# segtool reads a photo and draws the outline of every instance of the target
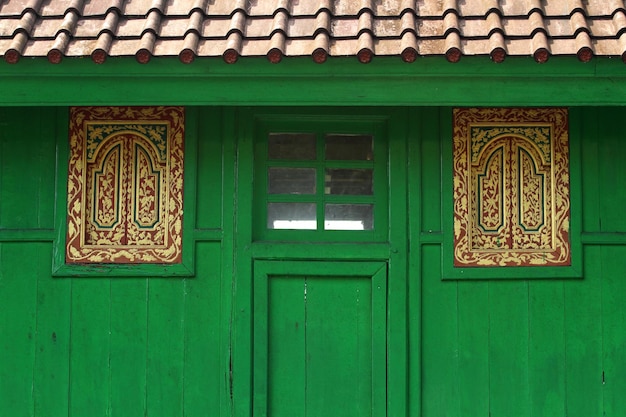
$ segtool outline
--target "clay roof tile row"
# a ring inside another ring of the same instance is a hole
[[[113,56],[135,56],[140,63],[148,62],[153,56],[178,56],[183,63],[190,63],[197,57],[220,56],[230,64],[245,56],[266,56],[270,62],[278,63],[286,56],[311,56],[316,63],[324,62],[328,56],[355,56],[360,62],[367,63],[375,56],[395,55],[410,63],[421,55],[443,55],[452,63],[467,55],[489,55],[494,62],[501,62],[508,56],[533,56],[537,62],[546,62],[551,55],[576,55],[584,63],[594,56],[619,56],[626,61],[626,9],[622,0],[421,0],[65,0],[0,0],[0,55],[9,63],[19,62],[20,57],[46,56],[51,63],[61,62],[64,57],[89,56],[98,64]]]

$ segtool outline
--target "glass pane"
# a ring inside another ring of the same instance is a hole
[[[317,228],[316,203],[268,203],[267,229],[301,229],[314,230]]]
[[[293,160],[316,160],[316,138],[315,134],[307,133],[270,133],[268,140],[268,155],[269,159]]]
[[[334,134],[327,134],[325,140],[325,156],[326,160],[363,160],[368,161],[373,160],[373,137],[370,135],[356,135]]]
[[[316,182],[316,170],[313,168],[295,168],[273,167],[268,169],[268,190],[269,194],[315,194]]]
[[[373,230],[373,204],[325,204],[325,215],[324,230]]]
[[[325,180],[325,193],[335,195],[373,195],[373,169],[326,169]]]

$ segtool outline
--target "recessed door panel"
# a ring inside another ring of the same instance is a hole
[[[386,266],[382,263],[320,262],[276,262],[255,262],[255,328],[254,397],[255,415],[281,417],[342,415],[346,417],[385,416],[386,380],[385,322],[386,298]]]

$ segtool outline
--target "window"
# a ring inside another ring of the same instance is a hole
[[[570,153],[567,110],[559,108],[533,109],[486,108],[482,109],[455,109],[454,117],[452,197],[453,225],[451,232],[453,251],[444,253],[448,276],[490,278],[498,267],[528,267],[519,277],[531,277],[576,275],[580,265],[579,259],[573,260],[572,240],[577,241],[574,252],[578,253],[578,236],[572,233],[570,215]]]
[[[67,207],[66,263],[143,263],[176,264],[182,262],[183,168],[184,113],[180,107],[77,107],[70,110],[70,152]]]
[[[387,222],[386,186],[385,182],[386,146],[381,123],[323,120],[316,122],[305,120],[299,122],[292,121],[261,123],[258,128],[255,156],[255,172],[257,211],[255,222],[256,237],[274,239],[348,240],[375,239],[385,235]]]

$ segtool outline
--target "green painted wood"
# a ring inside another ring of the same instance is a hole
[[[260,415],[283,417],[299,415],[306,415],[307,395],[307,356],[306,341],[308,336],[307,305],[304,300],[309,298],[307,279],[303,277],[291,276],[284,277],[273,277],[269,279],[267,299],[264,308],[268,312],[267,328],[255,328],[255,336],[257,331],[267,346],[266,358],[267,362],[265,372],[259,370],[259,377],[267,379],[267,410],[259,410]]]
[[[566,360],[565,353],[566,344],[564,331],[565,323],[565,304],[563,282],[533,281],[528,283],[528,325],[529,329],[528,350],[528,366],[530,399],[530,407],[529,414],[533,416],[566,416],[565,392],[566,388],[565,371]]]
[[[490,296],[489,289],[490,283],[484,282],[458,282],[458,343],[459,357],[458,384],[460,416],[471,415],[490,415]]]
[[[521,282],[510,281],[506,282],[489,282],[489,320],[490,324],[489,341],[489,369],[490,391],[489,396],[490,412],[493,417],[502,416],[528,416],[530,411],[529,397],[528,348],[529,341],[528,314],[528,282]]]
[[[408,120],[409,112],[405,109],[394,109],[387,124],[388,128],[389,165],[395,168],[388,171],[388,182],[394,186],[389,188],[389,201],[393,202],[389,207],[389,241],[393,243],[388,268],[388,297],[390,301],[386,307],[373,307],[373,311],[387,311],[388,317],[388,358],[387,407],[389,415],[406,416],[408,404],[407,389],[409,372],[407,368],[408,352],[408,318],[406,313],[408,305],[408,245],[409,240],[408,225],[409,220],[405,213],[408,206],[409,194],[407,158],[409,130],[404,121]],[[379,380],[374,375],[374,381]],[[383,352],[386,346],[382,346]]]
[[[603,411],[602,386],[602,295],[601,287],[602,273],[602,248],[594,246],[589,246],[584,249],[585,267],[584,281],[564,281],[565,301],[565,348],[566,366],[565,370],[566,390],[565,394],[566,404],[566,412],[568,417],[577,417],[602,415]]]
[[[626,307],[624,301],[624,294],[626,294],[626,283],[623,278],[626,274],[626,252],[624,247],[608,247],[602,249],[601,259],[603,272],[602,281],[602,368],[603,407],[606,416],[618,416],[626,411],[626,399],[624,395],[626,391],[626,348],[626,331]]]
[[[323,245],[317,245],[314,252],[316,257],[320,259],[351,260],[385,260],[389,259],[394,250],[400,252],[399,247],[391,248],[388,243],[368,243],[366,246],[359,243],[326,243]],[[310,245],[294,245],[293,243],[279,242],[255,242],[251,249],[252,255],[255,259],[288,259],[292,258],[301,259],[311,256],[311,249]]]
[[[387,326],[386,322],[387,272],[385,263],[343,262],[256,261],[255,265],[254,372],[254,415],[326,415],[334,413],[349,416],[385,416],[387,391],[386,375],[387,351],[386,342]]]
[[[389,113],[378,110],[341,108],[317,109],[304,112],[300,109],[282,108],[270,108],[253,113],[254,123],[254,206],[253,239],[259,241],[301,241],[330,242],[365,241],[380,242],[389,240],[388,213],[385,209],[388,205],[388,192],[389,180],[387,174],[388,159],[387,144],[390,126],[388,121]],[[318,226],[317,230],[272,230],[267,228],[267,206],[268,202],[304,202],[316,204]],[[374,205],[373,215],[374,225],[373,229],[356,232],[339,230],[328,231],[323,229],[324,207],[325,203],[366,203]],[[313,133],[316,137],[316,159],[309,161],[272,161],[268,159],[267,140],[270,133]],[[270,166],[315,168],[316,172],[316,192],[312,194],[273,195],[268,193],[267,171]],[[324,136],[329,133],[373,135],[373,159],[364,161],[342,161],[326,160],[324,152]],[[373,195],[329,195],[324,193],[325,175],[325,168],[340,168],[373,169]]]
[[[420,130],[415,132],[416,137],[409,140],[417,142],[415,146],[419,147],[419,157],[408,163],[417,165],[420,181],[416,182],[412,191],[419,200],[415,200],[414,205],[421,208],[421,231],[428,233],[441,232],[442,212],[442,187],[436,185],[442,182],[442,167],[440,158],[433,158],[433,155],[441,155],[442,142],[451,136],[452,121],[451,116],[451,109],[445,111],[434,108],[421,109],[416,117],[420,122]]]
[[[623,131],[619,123],[613,122],[623,116],[616,110],[610,109],[597,113],[597,128],[598,166],[599,170],[597,178],[598,184],[598,192],[602,198],[598,198],[600,213],[599,219],[601,232],[626,232],[626,225],[624,221],[623,210],[626,204],[626,193],[616,191],[622,189],[626,183],[626,173],[623,162],[626,157],[626,149],[623,145]]]
[[[184,307],[184,347],[183,370],[184,378],[182,386],[184,393],[184,415],[191,417],[193,416],[218,415],[229,407],[223,406],[221,397],[227,393],[228,385],[228,318],[230,314],[230,309],[224,310],[221,300],[230,296],[230,286],[223,283],[220,265],[220,243],[201,242],[197,246],[197,252],[203,255],[198,259],[198,276],[184,281],[185,300]]]
[[[487,56],[465,57],[459,65],[451,64],[442,57],[422,57],[412,64],[403,63],[398,57],[377,57],[365,66],[353,57],[333,57],[322,65],[314,65],[309,57],[292,57],[272,66],[265,57],[245,58],[233,65],[227,65],[220,57],[200,59],[189,65],[182,65],[176,57],[153,58],[148,65],[139,65],[133,57],[110,58],[105,65],[95,65],[90,59],[70,59],[52,67],[45,58],[22,60],[16,65],[0,62],[0,103],[4,105],[90,105],[141,104],[146,105],[180,103],[191,105],[349,105],[357,106],[376,105],[478,106],[493,105],[505,106],[520,105],[608,105],[623,104],[626,96],[623,63],[618,59],[595,57],[591,63],[582,64],[574,57],[552,57],[546,65],[539,65],[530,57],[508,57],[504,63],[495,64]]]
[[[247,108],[238,110],[226,111],[225,118],[231,124],[225,124],[225,134],[236,139],[235,145],[228,148],[234,152],[226,154],[234,165],[232,187],[234,201],[225,203],[233,210],[232,233],[232,244],[234,256],[232,263],[232,289],[231,338],[230,342],[232,374],[230,380],[230,398],[234,416],[243,417],[252,415],[253,382],[252,367],[253,354],[252,345],[253,330],[252,323],[252,309],[257,307],[253,304],[253,274],[251,254],[252,234],[253,190],[252,186],[253,174],[253,133],[250,123],[238,123],[239,119],[248,121],[252,120],[252,112]],[[225,191],[232,186],[226,182]]]
[[[581,120],[580,125],[580,133],[586,140],[581,141],[582,154],[581,161],[585,175],[582,176],[582,187],[583,191],[582,206],[584,215],[582,219],[583,223],[583,230],[586,232],[601,232],[601,225],[600,208],[601,200],[599,192],[601,188],[599,166],[600,161],[599,156],[598,123],[598,111],[594,108],[587,108],[580,116]]]
[[[422,405],[421,415],[425,417],[432,417],[444,415],[459,415],[460,403],[459,386],[458,382],[459,374],[458,327],[457,301],[458,295],[456,282],[448,282],[442,283],[441,276],[440,247],[436,245],[425,245],[421,247],[422,266],[421,277],[422,293],[422,314],[421,331],[422,343],[421,347],[422,357],[421,363]]]
[[[384,329],[371,327],[374,334],[386,334],[371,349],[372,358],[387,354],[387,361],[372,363],[372,391],[386,390],[386,394],[372,398],[372,409],[348,410],[345,414],[411,416],[593,416],[621,417],[624,411],[624,325],[624,247],[626,242],[622,209],[626,193],[621,165],[626,147],[616,121],[625,116],[623,108],[571,108],[571,136],[580,139],[579,164],[570,171],[580,176],[582,209],[573,209],[574,220],[583,223],[584,267],[582,280],[536,280],[524,275],[510,281],[442,281],[442,222],[441,148],[449,133],[450,108],[351,109],[344,114],[385,113],[389,129],[390,227],[388,241],[373,244],[357,242],[319,245],[253,241],[253,143],[249,120],[258,109],[224,108],[190,108],[186,114],[196,121],[198,180],[191,189],[197,190],[197,231],[193,232],[196,276],[186,279],[128,277],[121,270],[116,278],[52,278],[51,263],[59,248],[52,244],[66,209],[53,201],[53,160],[63,158],[63,148],[46,142],[54,135],[60,144],[66,141],[66,108],[0,108],[1,160],[9,159],[0,179],[0,197],[12,196],[0,205],[24,218],[7,218],[5,225],[21,225],[19,229],[0,229],[0,415],[37,416],[132,415],[250,416],[260,357],[280,371],[270,375],[268,392],[301,386],[307,371],[290,369],[276,359],[303,354],[289,347],[302,343],[293,335],[281,339],[296,316],[302,315],[303,290],[290,289],[297,279],[328,283],[337,276],[337,265],[354,259],[375,266],[353,279],[338,277],[341,288],[366,292],[365,277],[388,272],[379,266],[389,264],[387,295],[355,312],[334,303],[318,305],[318,318],[326,314],[353,318],[340,321],[328,333],[345,347],[354,346],[365,322],[354,322],[354,318],[382,310]],[[258,263],[299,265],[297,270],[276,270],[268,285],[270,324],[287,315],[282,328],[270,326],[268,354],[259,355],[257,316],[252,309],[262,306],[253,296]],[[302,415],[302,392],[287,399],[268,397],[269,414]],[[317,291],[340,301],[347,294],[329,285]],[[359,375],[363,358],[349,363],[351,375]],[[611,70],[596,62],[592,70],[608,76]],[[22,166],[30,167],[27,178],[20,183],[18,173]],[[555,68],[572,69],[557,63],[553,68],[541,67],[545,77]],[[173,77],[177,72],[157,74],[157,63],[153,77]],[[372,75],[383,67],[361,66]],[[325,113],[319,109],[301,108],[292,111]],[[346,375],[329,373],[325,376],[341,381]],[[47,223],[55,209],[58,215],[54,226]],[[324,260],[325,267],[316,269],[314,260]],[[435,66],[424,70],[459,71]],[[476,65],[474,70],[500,71]],[[333,63],[334,71],[350,74]],[[321,341],[314,350],[328,349]],[[49,67],[52,75],[61,69]]]
[[[197,142],[198,149],[193,156],[196,158],[197,174],[197,208],[196,229],[220,229],[222,225],[222,206],[223,186],[222,176],[223,170],[222,152],[223,126],[223,109],[218,107],[204,107],[200,108],[188,107],[186,111],[186,117],[191,120],[194,124],[186,123],[186,130],[187,135],[192,132],[199,138]],[[193,193],[194,189],[190,187],[185,188]]]
[[[71,301],[72,282],[68,280],[55,280],[50,277],[51,265],[51,253],[52,247],[50,243],[40,244],[29,243],[35,252],[29,264],[33,267],[28,271],[32,279],[37,279],[37,306],[35,350],[35,360],[33,374],[33,388],[34,416],[67,417],[69,408],[70,333]]]
[[[147,351],[146,382],[147,386],[146,399],[147,414],[157,416],[173,416],[183,415],[183,400],[184,394],[182,389],[184,377],[183,371],[184,351],[184,314],[185,304],[184,281],[177,280],[151,279],[148,283],[147,328]]]
[[[376,415],[373,411],[372,380],[372,362],[378,358],[373,358],[372,333],[372,313],[371,309],[372,285],[370,279],[340,278],[318,278],[313,276],[306,279],[306,375],[306,414],[328,415],[332,413],[352,417]],[[386,384],[382,381],[377,381],[383,388]]]
[[[96,415],[110,415],[110,404],[111,386],[109,362],[110,358],[110,328],[111,288],[109,280],[78,280],[72,282],[71,307],[70,341],[69,352],[70,357],[69,376],[69,416]]]
[[[234,332],[235,304],[234,290],[236,263],[236,259],[240,259],[235,252],[235,237],[236,223],[239,216],[236,211],[237,203],[237,198],[222,198],[223,236],[221,242],[221,254],[220,258],[222,287],[221,288],[220,303],[222,310],[222,319],[220,323],[220,330],[225,347],[220,356],[220,368],[224,374],[222,389],[220,391],[220,417],[232,417],[234,413],[233,401],[234,395],[234,380],[233,376],[235,367],[233,361]],[[231,138],[231,140],[223,140],[222,157],[223,195],[236,196],[236,164],[232,163],[235,159],[237,142],[235,132],[235,115],[233,109],[224,109],[222,114],[223,132],[224,138]]]
[[[110,372],[110,416],[139,415],[145,415],[147,411],[146,396],[147,385],[146,381],[147,345],[148,328],[147,305],[148,283],[146,279],[130,279],[126,280],[110,280],[110,320],[109,361],[108,365]]]
[[[18,244],[5,243],[0,246],[0,327],[2,334],[0,341],[0,384],[0,414],[3,409],[5,413],[17,416],[34,416],[32,381],[34,369],[35,355],[37,292],[36,278],[30,275],[20,267],[21,256],[29,256],[37,260],[37,247]]]
[[[407,323],[407,387],[406,391],[407,399],[407,406],[406,415],[420,415],[421,411],[422,388],[421,383],[421,348],[422,344],[421,329],[421,282],[422,278],[421,269],[421,260],[422,262],[419,234],[422,222],[422,172],[421,143],[420,129],[422,125],[421,114],[417,109],[408,109],[408,119],[421,122],[410,123],[407,129],[407,154],[408,158],[407,167],[407,207],[411,207],[407,217],[407,235],[408,241],[407,254],[408,258],[406,278],[407,282]]]
[[[55,177],[55,145],[49,134],[55,131],[56,117],[54,110],[33,109],[33,114],[14,108],[3,110],[0,116],[0,157],[2,161],[0,176],[0,227],[11,229],[42,228],[50,229],[54,226],[53,207],[49,204],[54,198],[53,182]],[[22,142],[24,137],[28,138],[29,146],[25,146]],[[24,175],[24,172],[37,172],[41,175]]]

